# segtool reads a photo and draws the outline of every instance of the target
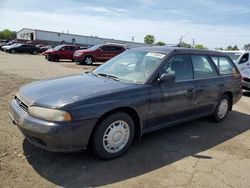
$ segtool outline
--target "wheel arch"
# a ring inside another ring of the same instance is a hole
[[[230,105],[229,110],[231,111],[232,110],[233,102],[233,93],[229,91],[227,91],[224,93],[223,94],[228,96],[229,98]]]
[[[141,135],[142,131],[141,133],[142,124],[138,113],[134,108],[130,107],[120,107],[113,109],[106,112],[102,115],[96,123],[91,133],[89,141],[88,145],[89,144],[90,144],[96,129],[97,129],[98,126],[105,118],[114,113],[122,112],[127,114],[131,117],[134,122],[135,130],[135,137],[136,139],[140,139]]]

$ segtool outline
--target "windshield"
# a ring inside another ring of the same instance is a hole
[[[103,76],[104,76],[118,80],[136,83],[145,83],[146,81],[151,75],[162,61],[165,56],[165,54],[164,54],[153,52],[137,51],[131,50],[133,51],[128,51],[121,54],[110,60],[104,64],[93,71],[92,73],[96,75]]]
[[[227,52],[227,53],[233,61],[237,61],[239,59],[242,54],[243,53],[235,52]]]
[[[59,45],[53,48],[55,50],[60,50],[63,46],[64,45]]]
[[[95,50],[103,45],[99,44],[97,45],[95,45],[87,49],[90,50]]]

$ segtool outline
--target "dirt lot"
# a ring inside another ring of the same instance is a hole
[[[220,124],[213,123],[205,118],[145,135],[141,142],[134,143],[130,150],[121,158],[110,161],[102,161],[95,158],[88,152],[65,154],[51,153],[35,147],[27,142],[16,127],[10,121],[8,115],[8,104],[15,94],[19,87],[32,81],[62,75],[80,73],[94,68],[96,66],[78,66],[70,62],[56,63],[47,62],[41,55],[13,55],[0,52],[0,107],[1,111],[0,116],[0,187],[37,187],[41,188],[58,187],[94,187],[98,186],[117,187],[236,187],[246,188],[250,186],[250,94],[246,93],[224,122]]]

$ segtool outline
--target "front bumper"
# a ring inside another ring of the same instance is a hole
[[[80,62],[83,61],[84,57],[80,56],[73,56],[73,60],[76,61]]]
[[[9,115],[13,123],[18,126],[18,127],[25,137],[29,141],[33,144],[41,148],[51,151],[57,151],[66,152],[82,150],[87,148],[87,147],[92,130],[98,119],[92,119],[74,122],[50,122],[38,119],[30,116],[22,109],[17,104],[16,100],[12,100],[10,104],[9,111]]]

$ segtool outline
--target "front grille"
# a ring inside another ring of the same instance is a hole
[[[242,79],[246,82],[250,82],[250,78],[245,77]]]
[[[28,106],[19,99],[20,98],[15,97],[15,99],[19,107],[27,113],[28,113]]]

